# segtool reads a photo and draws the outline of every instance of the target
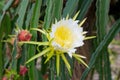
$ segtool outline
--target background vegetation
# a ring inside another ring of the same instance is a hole
[[[70,76],[69,75],[63,62],[61,64],[61,72],[59,77],[56,76],[54,61],[52,61],[48,64],[44,64],[44,56],[39,64],[41,67],[40,69],[36,68],[37,62],[36,64],[37,60],[33,61],[27,65],[26,66],[28,69],[28,73],[23,76],[19,75],[20,67],[20,65],[24,65],[25,67],[24,63],[30,58],[36,54],[36,46],[30,45],[25,45],[18,49],[18,45],[14,43],[13,45],[6,43],[0,42],[0,80],[2,79],[2,78],[6,73],[6,69],[14,70],[12,74],[12,72],[10,72],[10,77],[14,73],[13,80],[16,79],[14,78],[18,76],[20,77],[15,80],[48,80],[46,79],[53,80],[71,80],[69,79],[76,80],[93,80],[94,76],[94,74],[98,73],[99,80],[111,80],[116,78],[112,77],[111,67],[110,54],[108,47],[111,42],[118,33],[119,35],[120,29],[120,21],[119,17],[120,11],[117,10],[119,10],[119,6],[120,1],[114,0],[61,0],[1,0],[0,3],[0,41],[5,40],[9,38],[9,35],[13,34],[16,27],[16,25],[21,29],[25,29],[29,30],[31,28],[41,28],[49,31],[51,23],[53,23],[55,19],[59,20],[60,19],[67,16],[68,13],[71,18],[79,11],[81,11],[80,12],[77,18],[80,21],[87,17],[87,19],[83,26],[84,30],[88,31],[87,36],[96,35],[96,39],[87,41],[85,41],[85,45],[81,48],[78,48],[78,49],[77,53],[85,56],[88,58],[85,60],[88,64],[89,68],[85,68],[84,66],[77,63],[77,61],[69,59],[71,63],[73,72],[72,77]],[[39,33],[38,33],[31,31],[32,37],[33,35],[32,40],[39,41],[44,41],[47,39]],[[22,55],[18,58],[16,58],[16,55]],[[120,78],[118,77],[116,79],[119,80]],[[119,40],[117,44],[120,43],[120,41]]]

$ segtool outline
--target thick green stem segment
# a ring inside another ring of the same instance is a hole
[[[40,13],[42,2],[42,0],[36,0],[35,3],[36,4],[32,4],[33,10],[32,18],[30,24],[31,22],[30,27],[31,28],[37,28],[38,26],[39,19],[40,17]],[[28,80],[39,80],[39,76],[40,76],[38,71],[36,70],[35,63],[33,60],[29,65],[29,72],[28,70],[29,74],[28,76],[31,78]],[[35,55],[36,51],[36,46],[32,45],[29,45],[28,52],[27,56],[28,54],[28,59],[29,59]],[[35,41],[37,40],[37,32],[35,31],[30,31],[32,35],[32,40]],[[28,1],[29,1],[30,0],[28,0]]]
[[[15,0],[9,0],[5,5],[3,9],[3,13],[1,17],[0,18],[0,26],[1,28],[1,24],[4,17],[6,13],[6,12],[11,6],[14,1]]]
[[[17,70],[17,63],[18,59],[16,57],[17,54],[20,54],[18,51],[19,48],[18,47],[16,40],[15,40],[12,53],[12,57],[11,66],[10,64],[11,69],[15,70],[16,72]]]
[[[2,43],[0,41],[0,80],[2,80],[3,70],[3,60],[2,47]]]
[[[66,17],[67,17],[68,14],[71,18],[72,17],[76,9],[76,6],[78,6],[79,0],[67,0],[66,6],[65,7],[63,11],[63,15],[61,16]]]
[[[60,68],[60,54],[57,54],[56,57],[56,66],[57,76],[59,76]]]
[[[101,0],[97,0],[96,5],[97,9],[96,7],[96,17],[97,21],[96,19],[97,34],[97,45],[96,46],[100,45],[99,44],[103,39],[106,33],[106,29],[108,22],[108,14],[109,8],[110,0],[105,0],[107,1]],[[110,70],[110,65],[103,64],[103,61],[105,64],[105,60],[108,59],[107,56],[103,56],[107,54],[108,54],[107,51],[107,49],[104,50],[104,49],[100,52],[101,54],[99,56],[97,61],[96,68],[99,74],[99,78],[100,80],[104,80],[105,76],[106,75],[111,75],[111,73],[108,73]],[[107,79],[111,80],[112,79],[111,76],[109,76]],[[104,70],[106,69],[106,66],[109,70],[108,72],[104,72],[108,70]]]
[[[120,30],[120,18],[112,27],[108,33],[109,34],[105,35],[104,39],[102,40],[100,44],[92,55],[92,56],[88,65],[90,67],[86,69],[82,75],[81,80],[85,80],[86,77],[90,71],[93,67],[97,58],[102,50],[107,47],[108,47],[109,44],[115,36]]]
[[[29,0],[22,0],[21,5],[20,3],[21,6],[18,12],[19,18],[18,16],[17,22],[16,22],[19,28],[22,29],[24,21],[26,11],[28,6]]]
[[[92,2],[94,1],[92,0],[83,0],[80,10],[80,16],[79,14],[78,18],[81,22],[83,20],[85,16],[88,11],[89,7],[90,7]]]

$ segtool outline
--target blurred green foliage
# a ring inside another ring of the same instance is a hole
[[[19,74],[20,69],[20,65],[24,65],[28,68],[28,72],[26,75],[22,76],[20,75],[18,79],[15,80],[48,80],[46,79],[53,80],[71,80],[69,79],[75,80],[74,76],[71,76],[69,75],[63,62],[61,62],[61,71],[60,76],[56,76],[56,72],[54,62],[55,64],[54,57],[49,63],[45,64],[44,63],[45,58],[44,57],[40,58],[43,60],[39,61],[39,64],[37,65],[42,67],[36,68],[37,62],[37,60],[33,61],[30,63],[26,65],[24,63],[33,56],[37,53],[36,46],[30,45],[24,45],[20,47],[17,43],[17,37],[16,39],[11,46],[10,42],[9,44],[1,41],[9,39],[11,35],[15,35],[19,34],[15,32],[16,28],[29,30],[32,35],[32,40],[37,41],[46,41],[46,40],[45,36],[40,34],[40,33],[34,31],[30,31],[30,28],[37,28],[44,29],[48,31],[50,28],[51,24],[55,22],[55,19],[59,20],[63,17],[66,17],[68,14],[71,19],[79,10],[80,12],[77,18],[77,19],[81,21],[82,20],[86,17],[88,18],[83,26],[88,32],[88,35],[95,35],[98,37],[93,41],[92,39],[92,46],[87,47],[93,50],[87,51],[92,53],[88,54],[85,55],[89,55],[88,60],[89,58],[88,64],[89,68],[87,68],[84,70],[77,70],[76,73],[81,72],[81,74],[83,74],[76,79],[86,80],[87,75],[91,74],[90,79],[88,76],[88,80],[92,79],[94,72],[97,71],[99,76],[99,80],[112,80],[111,73],[110,62],[108,50],[108,46],[110,43],[114,38],[120,31],[120,19],[114,21],[114,24],[110,25],[109,24],[109,17],[110,9],[111,9],[110,5],[112,5],[110,0],[1,0],[0,3],[0,55],[0,80],[2,80],[2,77],[6,76],[6,69],[10,69],[13,70]],[[70,59],[68,56],[69,63],[70,61],[73,69],[71,70],[75,70],[75,61]],[[94,13],[92,18],[89,17],[91,17],[90,13]],[[110,29],[107,33],[107,29],[108,25]],[[89,32],[95,32],[95,34],[89,34]],[[40,49],[44,49],[43,47],[39,47]],[[92,26],[88,25],[92,23],[93,24]],[[73,75],[76,74],[73,71]],[[93,74],[92,74],[88,72],[93,72]],[[92,11],[93,8],[96,9]],[[90,43],[91,45],[91,42],[87,42]],[[86,28],[87,25],[87,29]]]

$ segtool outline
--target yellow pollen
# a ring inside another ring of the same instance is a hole
[[[55,37],[54,38],[55,42],[62,46],[63,47],[69,48],[71,45],[73,41],[72,37],[73,35],[72,36],[72,31],[68,28],[64,26],[61,26],[57,28],[54,34]]]

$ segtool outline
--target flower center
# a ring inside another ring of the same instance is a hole
[[[57,28],[54,34],[55,35],[54,39],[56,43],[57,43],[63,47],[68,48],[70,47],[73,41],[72,37],[73,39],[72,35],[73,37],[72,32],[68,27],[62,26],[61,26]]]

